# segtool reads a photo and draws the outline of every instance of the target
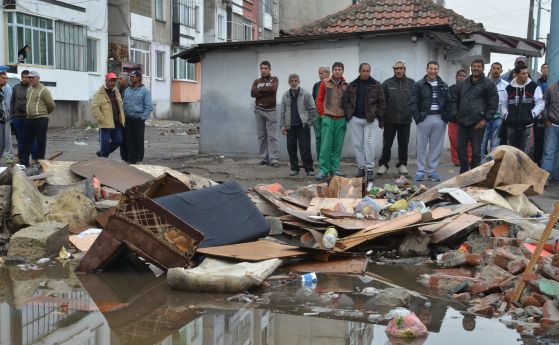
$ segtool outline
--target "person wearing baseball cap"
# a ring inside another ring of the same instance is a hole
[[[49,90],[40,82],[40,74],[36,71],[29,71],[29,87],[27,91],[27,101],[26,106],[27,116],[24,122],[23,129],[23,150],[18,153],[20,164],[29,167],[29,158],[34,141],[36,140],[37,144],[36,156],[32,157],[34,161],[34,165],[38,164],[38,160],[45,158],[49,117],[47,116],[55,110],[56,105]]]
[[[125,91],[123,99],[123,107],[126,120],[125,135],[128,163],[133,164],[141,163],[144,157],[144,144],[145,122],[149,117],[153,109],[150,91],[142,84],[142,73],[138,70],[130,71],[130,85]]]
[[[123,101],[117,86],[117,74],[110,72],[105,75],[105,82],[96,93],[93,98],[92,107],[92,114],[98,124],[99,128],[100,150],[96,153],[98,157],[107,157],[121,145],[123,141],[123,135],[125,123],[125,119],[123,107]]]
[[[385,175],[388,168],[388,164],[391,158],[391,151],[394,140],[397,135],[398,141],[398,162],[396,166],[400,175],[407,175],[408,152],[408,148],[412,118],[408,105],[411,91],[415,82],[414,80],[406,76],[406,68],[405,61],[401,60],[397,60],[392,67],[394,72],[394,76],[384,81],[382,85],[383,90],[386,100],[386,109],[384,121],[383,142],[382,156],[379,162],[378,175]]]

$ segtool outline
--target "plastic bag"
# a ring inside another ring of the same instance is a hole
[[[399,338],[419,338],[424,337],[428,335],[428,331],[426,327],[418,317],[415,313],[412,312],[407,315],[397,315],[392,318],[387,325],[386,330],[387,335],[392,337]]]

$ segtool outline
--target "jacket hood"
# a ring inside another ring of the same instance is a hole
[[[524,84],[520,84],[517,82],[517,78],[515,78],[510,82],[511,86],[516,87],[524,87],[530,83],[531,81],[531,80],[529,77],[527,80]]]

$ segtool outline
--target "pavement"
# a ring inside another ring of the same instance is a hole
[[[198,143],[199,136],[197,124],[185,124],[174,121],[151,120],[146,127],[145,142],[146,146],[144,164],[163,165],[182,172],[187,172],[204,176],[217,181],[235,180],[247,189],[258,184],[281,183],[285,188],[292,189],[314,183],[315,178],[304,176],[303,170],[298,177],[290,177],[289,161],[280,161],[280,167],[276,168],[258,165],[259,160],[257,156],[251,158],[206,154],[199,154]],[[64,153],[56,159],[61,160],[78,161],[96,158],[95,152],[99,149],[97,129],[69,128],[49,129],[47,147],[47,157],[59,152]],[[533,197],[533,201],[548,214],[553,206],[559,198],[559,183],[553,182],[546,190],[545,195]],[[450,150],[444,151],[438,171],[442,181],[459,175],[459,167],[454,166],[450,159]],[[392,183],[399,175],[394,162],[385,175],[375,177],[375,184],[381,186],[387,183]],[[346,159],[341,162],[340,171],[350,177],[358,171],[354,160]],[[415,160],[411,159],[408,164],[409,178],[412,183],[419,184],[413,180],[416,168]],[[439,183],[426,180],[420,183],[430,188]],[[120,160],[118,150],[111,155],[110,159]]]

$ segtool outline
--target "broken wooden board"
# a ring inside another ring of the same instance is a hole
[[[485,203],[500,206],[505,208],[512,209],[510,205],[506,199],[494,189],[490,189],[483,187],[468,187],[464,189],[477,200]]]
[[[381,220],[369,220],[347,219],[334,219],[328,218],[324,220],[327,223],[333,225],[338,228],[349,231],[355,231],[362,230],[366,228],[384,222]]]
[[[252,242],[216,247],[200,248],[196,252],[212,256],[226,258],[244,261],[254,262],[277,258],[283,258],[304,256],[308,254],[307,252],[295,246],[286,245],[264,240]]]
[[[117,190],[122,193],[126,192],[130,188],[137,185],[141,185],[153,179],[153,176],[140,170],[133,166],[128,164],[102,158],[98,158],[90,160],[75,163],[70,166],[71,171],[76,174],[85,178],[89,178],[93,176],[97,177],[101,182],[101,184],[108,186]]]
[[[262,214],[266,216],[279,217],[283,216],[285,214],[279,210],[276,206],[272,204],[255,192],[249,191],[247,194],[251,200]]]
[[[348,198],[361,199],[363,196],[363,178],[347,178],[338,176],[334,176],[331,180],[328,187],[327,196],[330,198]]]
[[[439,230],[449,223],[447,223],[446,222],[448,221],[452,221],[459,217],[461,215],[455,215],[444,219],[445,222],[439,222],[432,224],[424,225],[419,227],[419,230],[428,233],[433,233]]]
[[[344,212],[334,211],[327,209],[322,209],[321,208],[320,213],[327,218],[334,219],[354,218],[354,214],[352,213]]]
[[[309,206],[309,201],[303,198],[294,197],[290,196],[282,196],[284,195],[280,196],[280,199],[303,210],[306,210]]]
[[[92,234],[90,235],[85,236],[75,235],[70,235],[69,238],[69,242],[73,245],[79,250],[83,252],[87,252],[91,247],[99,235],[97,234]]]
[[[468,229],[482,220],[480,217],[468,214],[464,213],[466,214],[461,214],[450,220],[450,224],[445,221],[445,225],[436,231],[431,235],[431,243],[438,244]]]
[[[309,206],[306,211],[318,214],[321,209],[325,209],[334,210],[345,212],[353,212],[355,208],[359,203],[363,199],[341,198],[313,198],[310,202]],[[379,206],[384,207],[388,204],[386,199],[373,199]],[[343,210],[337,210],[337,205],[340,204],[343,208]]]
[[[321,273],[359,274],[361,274],[366,271],[368,260],[366,256],[362,256],[360,257],[350,257],[336,258],[332,257],[326,262],[310,262],[306,261],[288,265],[281,268],[283,270],[291,272],[306,273],[310,272]]]
[[[338,240],[334,249],[336,251],[344,251],[370,240],[391,233],[401,231],[423,220],[419,210],[414,210],[398,217],[372,226],[348,236]],[[432,210],[432,217],[434,221],[446,217],[453,212],[448,208],[440,207]]]
[[[504,185],[495,187],[495,189],[504,192],[508,194],[517,196],[523,194],[532,186],[528,184],[513,184],[511,185]]]
[[[459,188],[441,188],[443,189],[439,189],[439,193],[446,194],[450,195],[450,196],[461,204],[465,205],[470,204],[476,204],[477,200],[473,198],[473,197],[463,190]]]
[[[439,197],[439,189],[456,187],[457,188],[461,188],[473,185],[481,182],[485,180],[489,172],[495,163],[494,161],[489,161],[469,171],[454,177],[443,182],[423,193],[411,199],[413,201],[422,201],[427,203],[436,199]]]
[[[540,223],[536,217],[533,221],[522,219],[523,217],[517,213],[511,210],[506,209],[498,206],[492,205],[486,205],[482,207],[471,211],[470,210],[469,214],[478,216],[483,218],[487,218],[502,219],[505,223],[513,224],[518,226],[527,232],[531,232],[535,230],[543,230],[545,227],[545,225]]]
[[[266,200],[276,206],[281,211],[297,218],[300,220],[310,223],[320,225],[325,224],[323,221],[310,219],[309,216],[313,216],[314,214],[310,212],[306,211],[302,211],[294,209],[286,203],[280,200],[279,196],[272,193],[268,191],[259,189],[259,188],[252,189]]]

